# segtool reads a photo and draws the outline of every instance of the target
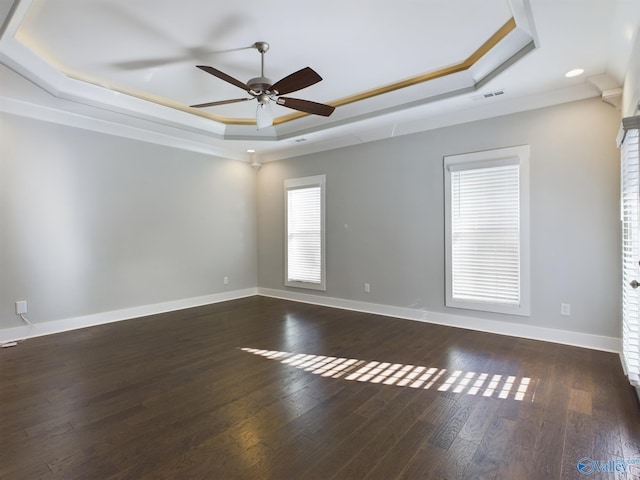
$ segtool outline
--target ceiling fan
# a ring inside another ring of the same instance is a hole
[[[241,102],[256,99],[258,103],[256,114],[256,123],[258,129],[273,125],[273,114],[270,107],[272,102],[289,108],[314,115],[330,116],[336,107],[307,100],[281,96],[306,88],[322,80],[319,74],[309,67],[304,68],[289,75],[274,83],[268,78],[264,76],[264,56],[269,48],[268,42],[256,42],[252,47],[257,49],[261,55],[261,75],[244,83],[228,75],[221,71],[209,66],[197,65],[198,68],[246,91],[251,96],[248,97],[191,105],[192,108],[201,108]]]

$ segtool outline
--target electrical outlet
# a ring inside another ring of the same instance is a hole
[[[566,316],[570,316],[571,309],[570,304],[562,303],[561,306],[561,312],[560,310],[561,315]]]
[[[364,292],[366,293],[370,293],[370,284],[368,283],[364,283]]]
[[[25,301],[17,301],[15,305],[16,307],[16,314],[19,315],[26,314],[27,312],[27,302]]]
[[[229,277],[225,276],[224,278],[223,276],[223,283],[224,285],[228,285],[229,283]]]

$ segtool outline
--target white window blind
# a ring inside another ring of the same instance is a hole
[[[316,289],[325,289],[324,260],[324,176],[315,176],[285,181],[286,207],[286,246],[285,285]]]
[[[522,182],[527,169],[519,156],[504,159],[502,150],[445,158],[447,193],[447,305],[456,307],[504,313],[528,315],[528,196]]]
[[[496,167],[456,171],[452,172],[452,298],[467,300],[514,305],[520,304],[519,187],[519,164]]]
[[[640,203],[639,140],[638,127],[634,129],[627,130],[621,148],[621,206],[623,237],[623,293],[622,297],[623,307],[623,361],[628,378],[633,385],[640,388],[640,317],[639,298],[640,290],[631,286],[633,281],[640,281]]]

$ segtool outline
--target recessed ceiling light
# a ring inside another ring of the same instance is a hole
[[[584,73],[584,69],[578,68],[579,69],[575,69],[568,71],[565,75],[565,77],[569,78],[578,76]]]
[[[255,149],[246,149],[246,152],[249,153],[255,153]]]

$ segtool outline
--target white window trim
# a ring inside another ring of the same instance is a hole
[[[531,307],[530,288],[530,248],[529,211],[530,207],[529,194],[529,161],[530,153],[528,145],[519,146],[455,155],[444,157],[445,186],[444,184],[445,200],[445,288],[446,293],[445,306],[450,307],[523,316],[529,316]],[[494,303],[454,299],[452,293],[452,242],[451,199],[451,172],[456,170],[467,169],[473,164],[473,168],[483,168],[502,165],[515,162],[519,163],[520,190],[520,305],[505,305]]]
[[[325,220],[325,205],[326,175],[317,175],[313,176],[291,179],[286,179],[284,183],[284,224],[285,234],[284,238],[285,256],[284,284],[288,287],[292,287],[316,290],[326,291],[326,243]],[[321,196],[321,279],[320,283],[315,283],[295,281],[288,280],[288,273],[289,269],[288,264],[288,196],[287,191],[291,189],[310,187],[316,187],[320,186]]]

